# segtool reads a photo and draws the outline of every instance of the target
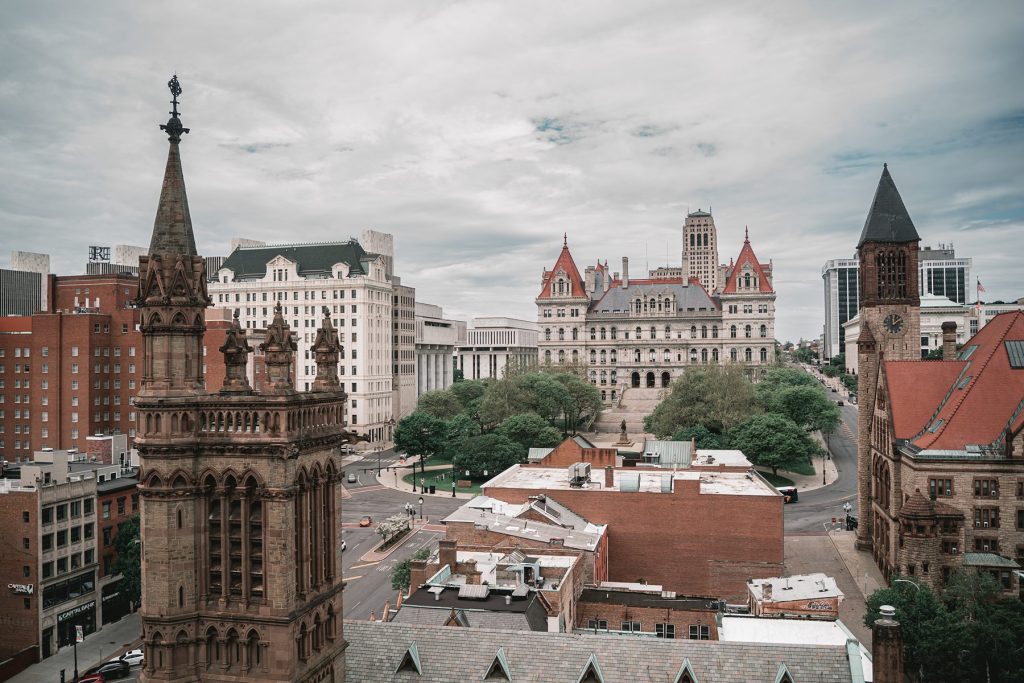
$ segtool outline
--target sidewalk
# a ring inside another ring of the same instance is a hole
[[[830,531],[828,534],[834,546],[865,599],[878,589],[888,585],[884,577],[873,560],[871,554],[866,551],[860,551],[855,548],[856,532],[850,531]]]
[[[129,649],[141,640],[141,625],[139,616],[137,612],[128,615],[117,621],[86,637],[84,641],[77,646],[79,675],[97,663],[109,660]],[[71,645],[59,649],[56,653],[9,679],[7,683],[54,683],[60,680],[60,670],[65,669],[65,680],[69,682],[73,680],[74,668],[74,649]]]
[[[780,475],[792,479],[799,492],[809,491],[822,488],[835,482],[838,478],[838,473],[834,460],[830,458],[826,459],[825,464],[826,483],[823,484],[820,470],[821,458],[817,457],[811,462],[815,469],[815,475],[804,475],[783,470],[780,470]],[[815,441],[824,447],[824,442],[820,439],[820,435],[815,434]],[[770,468],[756,468],[763,472],[770,472]]]

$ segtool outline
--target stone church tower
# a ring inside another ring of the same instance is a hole
[[[141,458],[142,596],[141,614],[146,655],[140,680],[178,682],[219,681],[344,681],[340,528],[341,491],[337,448],[345,439],[345,394],[337,380],[338,336],[326,319],[317,344],[318,381],[312,392],[300,394],[292,387],[289,371],[295,344],[279,305],[263,346],[268,358],[268,372],[281,366],[264,393],[255,393],[244,374],[250,347],[236,318],[219,348],[228,369],[223,388],[208,394],[203,375],[205,310],[209,303],[203,257],[197,254],[178,149],[184,132],[176,107],[181,88],[175,76],[168,85],[174,95],[172,117],[164,127],[171,143],[148,256],[140,258],[139,306],[144,347],[142,388],[136,400],[141,425],[135,442]]]
[[[858,390],[858,506],[859,522],[857,544],[860,549],[870,549],[873,523],[871,481],[872,465],[872,430],[881,360],[911,360],[920,358],[920,308],[918,274],[918,248],[920,239],[886,165],[885,164],[857,247],[860,264],[860,335],[857,341],[859,369]]]

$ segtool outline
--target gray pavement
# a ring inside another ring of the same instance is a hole
[[[119,620],[86,637],[83,643],[77,645],[78,669],[81,675],[91,666],[114,658],[140,642],[141,626],[138,614],[134,613]],[[56,683],[60,681],[60,671],[65,669],[65,680],[69,683],[73,680],[74,666],[74,648],[69,646],[62,648],[49,658],[43,660],[8,680],[8,683]],[[133,680],[140,668],[134,667],[130,678],[120,680]]]

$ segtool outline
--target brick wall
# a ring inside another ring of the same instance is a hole
[[[545,467],[566,467],[578,462],[591,462],[594,469],[606,466],[615,466],[618,451],[613,448],[584,448],[572,439],[565,439],[538,464]],[[595,471],[594,476],[598,475]]]
[[[641,578],[652,584],[660,584],[666,589],[689,595],[702,595],[746,601],[746,580],[753,577],[779,575],[783,568],[783,513],[781,496],[762,496],[697,494],[695,482],[677,481],[676,491],[672,494],[591,490],[547,490],[487,487],[483,494],[512,503],[523,503],[532,495],[544,493],[594,523],[608,524],[608,578],[612,581],[634,582]]]
[[[0,552],[0,634],[0,660],[10,657],[28,647],[38,645],[41,590],[39,584],[39,513],[38,492],[34,491],[0,493],[0,528],[4,529],[3,552]],[[9,587],[10,584],[33,586],[31,594],[20,593]],[[24,512],[29,512],[29,521],[24,523]],[[29,575],[25,576],[24,567],[29,567]],[[28,549],[24,547],[28,538]]]
[[[709,627],[709,639],[715,640],[719,639],[715,618],[715,612],[700,610],[682,610],[652,607],[579,601],[576,606],[577,619],[575,625],[577,629],[587,630],[589,620],[605,620],[609,630],[620,630],[623,622],[640,622],[640,632],[655,634],[657,624],[670,624],[674,626],[676,640],[689,638],[690,625]]]

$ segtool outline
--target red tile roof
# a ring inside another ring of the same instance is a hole
[[[969,445],[984,446],[1001,442],[1008,429],[1014,432],[1024,426],[1024,368],[1012,368],[1005,341],[1024,340],[1024,312],[1015,311],[997,315],[965,345],[963,354],[973,346],[977,347],[963,360],[920,362],[885,362],[885,369],[894,423],[897,438],[911,438],[914,445],[921,449],[962,451]],[[908,433],[919,424],[915,434]]]
[[[888,361],[884,363],[885,379],[893,422],[894,437],[898,439],[911,439],[923,430],[939,404],[956,380],[966,363],[962,361],[915,360],[911,361]]]
[[[560,269],[564,271],[568,277],[571,288],[570,296],[577,297],[586,297],[587,295],[583,280],[572,257],[565,238],[561,252],[553,268],[545,273],[543,281],[542,290],[538,296],[539,299],[553,298],[550,285],[551,281]]]
[[[737,281],[744,264],[749,263],[758,277],[758,291],[770,294],[773,290],[767,274],[755,255],[748,238],[746,238],[738,258],[730,270],[722,293],[737,293]]]

